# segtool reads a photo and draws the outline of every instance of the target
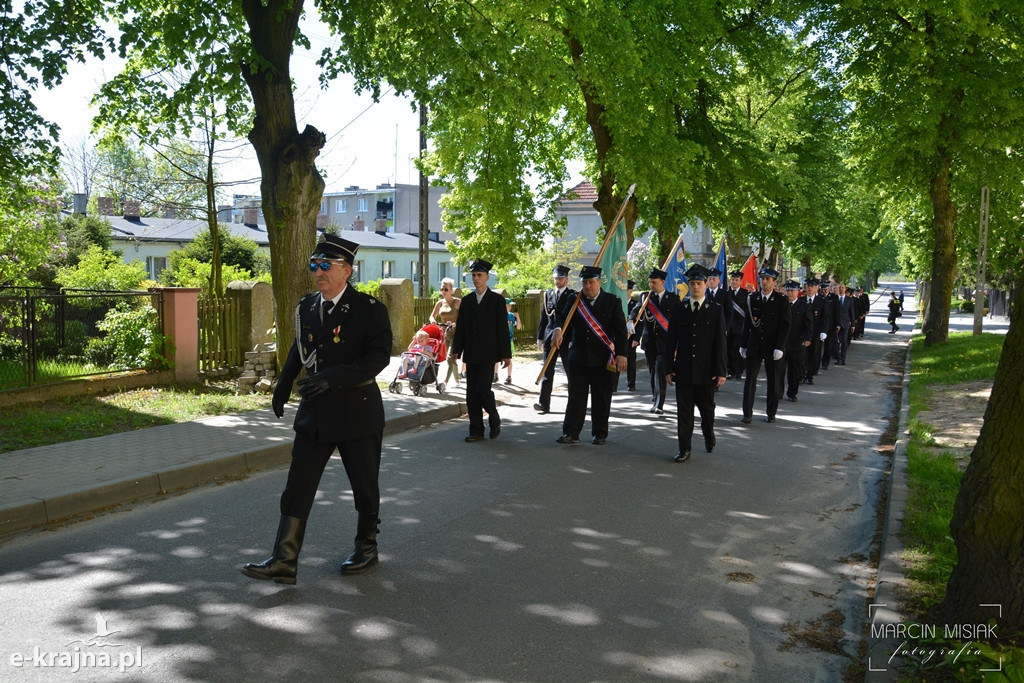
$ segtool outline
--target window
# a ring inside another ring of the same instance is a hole
[[[358,212],[368,212],[368,199],[364,198],[360,198],[358,201]]]
[[[336,202],[336,213],[347,213],[347,200],[343,199],[337,199]]]
[[[438,262],[438,282],[449,276],[448,272],[449,268],[449,262]]]
[[[263,216],[264,215],[263,210],[261,205],[259,208],[258,206],[258,214],[259,216]]]
[[[382,274],[382,278],[389,278],[393,277],[394,263],[393,261],[383,261],[381,270]]]
[[[361,273],[363,266],[363,260],[357,260],[354,264],[352,274],[350,280],[354,282],[357,282],[361,281]]]
[[[420,269],[420,265],[418,261],[410,262],[410,268],[411,278],[414,283],[418,283],[420,278],[419,279]]]
[[[320,205],[319,213],[321,214],[325,214],[326,212],[326,207],[327,203],[326,200],[321,200]]]
[[[150,280],[157,280],[159,275],[167,266],[167,261],[166,257],[158,257],[150,256],[146,258],[146,266]]]

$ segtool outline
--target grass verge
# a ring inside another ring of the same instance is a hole
[[[934,386],[994,379],[1005,335],[954,333],[945,345],[926,347],[920,334],[912,341],[909,395],[910,399],[909,436],[907,447],[908,498],[904,524],[904,564],[906,568],[906,589],[902,595],[903,611],[910,621],[925,622],[929,614],[945,597],[946,585],[957,560],[957,551],[949,530],[953,508],[963,475],[962,465],[952,453],[936,449],[931,425],[918,419],[919,413],[929,409]],[[1024,680],[1024,650],[1010,646],[967,642],[936,637],[925,643],[931,651],[961,652],[957,659],[951,655],[933,660],[911,658],[903,680],[953,681]],[[981,669],[1003,668],[1006,675],[990,673],[987,679]]]
[[[77,397],[5,408],[0,416],[0,453],[135,430],[149,427],[265,408],[269,407],[271,397],[259,394],[237,395],[233,387],[226,384],[209,384],[184,387],[165,387],[134,390],[101,396]]]

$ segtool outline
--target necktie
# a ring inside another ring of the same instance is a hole
[[[322,302],[322,314],[321,318],[323,322],[330,314],[334,307],[333,301],[327,300]]]

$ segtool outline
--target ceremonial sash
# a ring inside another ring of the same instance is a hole
[[[668,328],[669,322],[658,306],[655,299],[648,293],[648,302],[647,309],[663,330],[667,332]]]
[[[742,317],[746,318],[746,313],[743,309],[737,302],[734,298],[732,304],[734,311],[738,313]]]
[[[609,351],[609,356],[608,369],[615,372],[615,352],[614,345],[610,338],[594,315],[586,301],[585,297],[581,297],[579,303],[578,310],[586,323],[602,343]]]

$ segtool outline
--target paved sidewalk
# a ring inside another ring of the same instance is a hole
[[[284,418],[277,420],[270,409],[267,395],[268,409],[222,416],[22,450],[4,454],[5,465],[0,484],[0,536],[221,479],[245,476],[249,472],[288,463],[293,436],[292,424],[298,401],[289,402]],[[386,420],[385,435],[460,417],[466,413],[464,389],[452,382],[443,396],[430,384],[426,396],[412,396],[407,382],[402,381],[401,393],[383,392]],[[537,390],[533,383],[541,366],[535,361],[514,365],[515,385],[495,384],[497,398],[501,403]],[[379,382],[393,382],[401,359],[393,356],[388,367],[378,375]]]

